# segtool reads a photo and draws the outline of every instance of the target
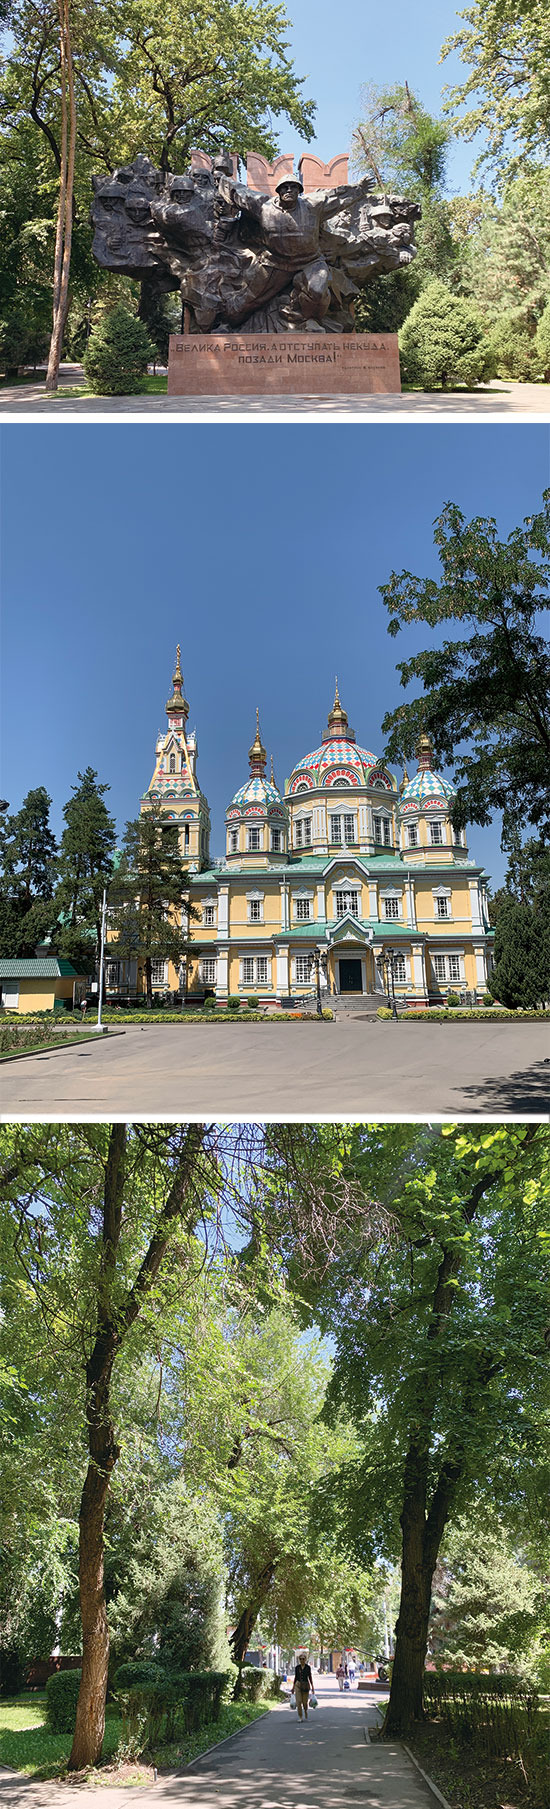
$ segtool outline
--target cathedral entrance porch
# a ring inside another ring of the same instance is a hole
[[[337,962],[338,971],[339,991],[346,994],[362,994],[364,990],[363,984],[362,963],[360,958],[342,957]]]

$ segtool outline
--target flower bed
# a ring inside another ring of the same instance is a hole
[[[523,1010],[509,1011],[505,1008],[455,1008],[447,1009],[427,1006],[425,1009],[408,1009],[398,1012],[399,1022],[406,1021],[423,1023],[456,1021],[491,1022],[546,1021],[550,1020],[550,1010]],[[376,1015],[379,1020],[391,1020],[392,1012],[387,1008],[379,1007]]]

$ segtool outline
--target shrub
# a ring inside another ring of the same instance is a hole
[[[377,1010],[377,1017],[383,1020],[392,1019],[392,1012],[386,1007],[379,1007]]]
[[[227,1001],[227,1006],[229,1010],[238,1010],[241,1002],[240,995],[229,995]]]
[[[460,1005],[460,996],[453,991],[447,993],[446,1003],[448,1007],[455,1008]]]
[[[329,1021],[333,1021],[334,1014],[331,1008],[323,1008],[322,1012],[322,1016],[324,1020]]]
[[[550,299],[546,304],[538,323],[535,339],[535,351],[540,374],[546,381],[550,381]]]
[[[241,1680],[241,1695],[244,1700],[253,1703],[259,1701],[261,1697],[267,1694],[269,1675],[265,1670],[253,1665],[246,1665],[242,1667]]]
[[[535,354],[535,343],[522,321],[505,315],[493,323],[487,335],[487,350],[494,376],[524,381],[534,376]]]
[[[424,289],[408,315],[399,337],[403,376],[408,383],[426,390],[451,389],[461,385],[472,388],[491,370],[482,326],[474,306],[468,301],[454,296],[441,281],[434,279]]]
[[[247,1004],[250,1010],[257,1010],[259,1003],[259,997],[252,995],[247,997]]]
[[[104,318],[91,334],[84,362],[85,371],[91,390],[99,395],[128,395],[142,393],[148,364],[154,358],[154,349],[143,323],[119,302]]]
[[[82,1672],[74,1670],[65,1670],[53,1674],[48,1680],[46,1686],[46,1720],[49,1731],[59,1733],[72,1733],[74,1728],[77,1702]]]
[[[205,997],[203,1004],[203,1010],[208,1011],[215,1010],[216,1006],[216,1000],[215,996],[209,995]]]

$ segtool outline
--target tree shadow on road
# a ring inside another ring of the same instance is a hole
[[[525,1113],[543,1116],[550,1112],[550,1058],[543,1059],[526,1069],[520,1070],[506,1077],[496,1077],[469,1087],[462,1085],[459,1090],[463,1106],[470,1102],[472,1109],[481,1112],[487,1109],[503,1114],[519,1116]]]

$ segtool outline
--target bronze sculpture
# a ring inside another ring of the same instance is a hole
[[[305,197],[300,176],[284,175],[274,195],[260,193],[235,181],[231,159],[224,155],[213,160],[212,169],[165,177],[144,155],[110,175],[93,177],[94,254],[103,268],[124,272],[166,290],[180,290],[187,329],[194,333],[353,332],[353,303],[359,289],[375,275],[407,266],[415,256],[414,223],[420,216],[420,206],[402,197],[376,197],[370,179],[330,189],[317,189]]]

